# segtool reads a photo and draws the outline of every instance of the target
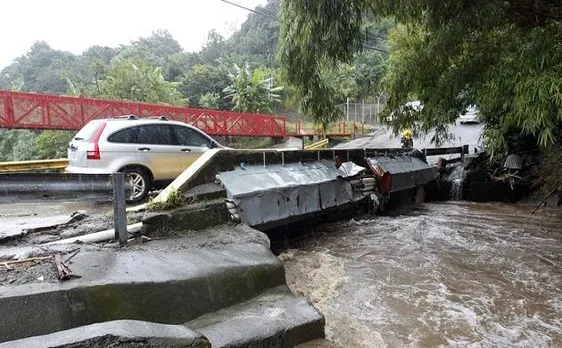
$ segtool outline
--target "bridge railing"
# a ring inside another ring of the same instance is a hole
[[[182,121],[197,127],[210,135],[237,136],[284,137],[286,133],[285,117],[214,110],[134,102],[103,100],[89,98],[4,91],[0,91],[0,128],[57,129],[78,130],[90,120],[132,114],[142,117],[166,115],[172,119]]]
[[[141,117],[158,116],[165,115],[172,119],[190,124],[202,130],[211,135],[226,136],[244,136],[265,137],[308,136],[324,134],[321,128],[310,123],[298,122],[289,125],[284,116],[277,116],[185,107],[124,101],[104,100],[90,98],[6,91],[0,90],[0,128],[48,129],[77,130],[93,119],[107,118],[131,114]],[[339,121],[332,124],[327,130],[328,136],[351,136],[364,134],[368,132],[370,128],[364,123]]]
[[[464,159],[465,155],[469,154],[469,145],[465,145],[461,146],[454,147],[432,148],[425,148],[420,151],[427,157],[432,156],[451,155],[455,154],[459,154],[459,158],[448,159],[447,162],[452,163],[460,162]]]

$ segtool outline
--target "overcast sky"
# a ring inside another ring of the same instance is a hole
[[[227,37],[245,20],[249,12],[218,0],[96,0],[92,1],[76,0],[2,0],[1,8],[2,16],[0,23],[0,69],[9,64],[14,59],[26,53],[34,42],[40,40],[46,41],[52,48],[79,54],[92,45],[101,45],[115,47],[121,44],[126,44],[143,36],[148,36],[157,29],[167,29],[186,51],[197,51],[205,41],[208,30],[215,29]],[[265,4],[267,0],[229,0],[250,8]]]

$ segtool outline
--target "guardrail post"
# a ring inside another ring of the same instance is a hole
[[[461,159],[464,160],[465,155],[469,154],[469,145],[463,145],[461,155]]]
[[[114,222],[115,238],[121,246],[127,242],[127,223],[126,210],[125,187],[125,173],[113,173],[112,178],[113,188],[114,218]]]

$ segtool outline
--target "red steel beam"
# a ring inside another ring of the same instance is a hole
[[[131,114],[142,117],[166,115],[172,119],[185,122],[201,129],[210,135],[231,136],[281,137],[287,136],[285,117],[192,108],[122,101],[115,101],[78,97],[5,91],[0,90],[0,128],[48,129],[77,130],[93,119],[105,118]]]

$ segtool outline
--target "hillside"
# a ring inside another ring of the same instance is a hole
[[[167,30],[154,31],[152,35],[118,47],[92,46],[79,55],[54,49],[47,42],[39,41],[34,43],[26,53],[0,71],[0,89],[28,92],[79,95],[105,99],[124,100],[239,111],[286,115],[290,119],[306,119],[298,112],[300,100],[294,89],[284,84],[277,57],[277,51],[280,32],[279,16],[281,0],[269,0],[266,5],[257,7],[254,13],[250,12],[247,19],[231,37],[225,38],[213,30],[208,33],[208,39],[199,52],[186,52]],[[387,56],[379,51],[367,50],[357,55],[354,64],[343,64],[334,69],[326,69],[324,77],[333,87],[334,99],[338,104],[344,103],[347,98],[364,98],[379,94],[379,84],[386,67]],[[10,131],[2,130],[0,134],[0,161],[61,157],[65,155],[65,146],[71,135],[67,132],[49,131],[45,132],[16,130]],[[371,23],[370,29],[382,38],[386,35],[393,22]],[[387,41],[378,39],[374,44],[384,48]]]

